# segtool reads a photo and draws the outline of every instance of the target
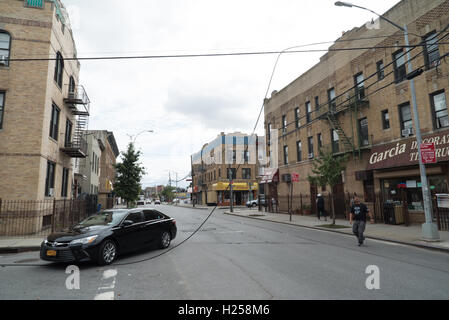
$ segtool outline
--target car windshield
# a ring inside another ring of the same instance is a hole
[[[113,226],[118,225],[123,218],[127,215],[127,211],[122,210],[120,211],[103,211],[97,214],[91,216],[82,221],[77,225],[80,226],[84,226],[105,225],[109,225]]]

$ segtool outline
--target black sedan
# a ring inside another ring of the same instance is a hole
[[[91,216],[65,231],[51,234],[41,244],[40,256],[42,260],[57,262],[75,262],[91,260],[101,265],[111,264],[116,258],[119,253],[130,252],[156,243],[162,249],[167,248],[172,240],[176,237],[177,229],[175,220],[155,210],[141,208],[143,209],[116,209],[106,210]]]

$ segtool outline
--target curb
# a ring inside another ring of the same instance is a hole
[[[422,248],[423,249],[428,249],[445,253],[449,253],[449,249],[444,248],[440,247],[430,246],[426,245],[407,242],[385,238],[370,236],[366,235],[365,238],[395,243]],[[350,234],[336,230],[331,230],[327,228],[314,227],[290,223],[286,222],[263,219],[256,217],[241,215],[224,212],[224,214],[235,216],[264,221],[283,224],[292,226],[296,226],[305,228],[318,230],[332,232],[346,235],[351,236]]]
[[[23,247],[6,247],[0,248],[0,254],[7,254],[18,253],[34,251],[40,251],[40,246],[25,246]]]

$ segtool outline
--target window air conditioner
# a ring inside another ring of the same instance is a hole
[[[54,188],[50,188],[49,191],[49,195],[51,198],[54,194]]]
[[[2,55],[0,55],[0,66],[6,66],[7,64],[7,60],[6,56]]]
[[[314,153],[309,153],[308,156],[309,159],[312,159],[314,157]]]
[[[282,177],[282,181],[285,182],[291,182],[291,174],[283,174]]]
[[[414,128],[406,128],[408,129],[403,129],[402,131],[402,135],[403,137],[407,137],[414,134],[413,129]]]

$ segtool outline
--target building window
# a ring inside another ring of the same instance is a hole
[[[365,146],[369,145],[369,141],[368,124],[367,118],[364,118],[359,120],[359,126],[360,140],[360,144],[361,146]]]
[[[54,189],[55,171],[56,165],[54,162],[48,161],[47,164],[46,182],[45,189],[45,196],[50,197],[50,196],[54,196]]]
[[[221,170],[219,167],[218,171],[218,175],[220,179],[221,177]]]
[[[284,165],[287,165],[288,163],[288,146],[284,146],[283,148],[284,158]]]
[[[390,128],[389,115],[388,109],[381,111],[382,122],[382,126],[384,130],[388,129]]]
[[[431,95],[431,101],[433,109],[435,128],[439,129],[440,128],[448,127],[449,125],[448,113],[447,108],[446,102],[445,95],[444,91]]]
[[[63,58],[60,52],[57,52],[56,57],[55,65],[54,80],[58,85],[61,89],[62,88],[63,76],[64,63]]]
[[[251,179],[251,169],[249,168],[243,168],[242,171],[242,178],[245,179]]]
[[[385,78],[384,65],[384,64],[382,60],[381,60],[379,61],[378,61],[376,65],[377,65],[377,72],[378,80],[381,80]]]
[[[365,96],[364,79],[363,73],[360,73],[354,76],[354,84],[356,88],[356,96],[358,100],[362,100]]]
[[[402,136],[407,136],[413,134],[413,130],[412,132],[413,127],[412,116],[409,102],[400,106],[399,107],[401,127],[402,132]]]
[[[425,40],[425,57],[426,65],[427,69],[429,69],[436,66],[439,62],[440,58],[438,44],[438,40],[437,33],[434,31],[426,36],[424,40]]]
[[[228,179],[232,180],[235,179],[236,179],[236,168],[228,168]]]
[[[314,152],[313,137],[308,137],[308,158],[311,159],[314,157]]]
[[[306,118],[308,124],[311,120],[312,109],[310,101],[308,102],[306,102]]]
[[[9,62],[11,43],[11,36],[6,31],[2,30],[0,30],[0,66],[9,66]]]
[[[68,184],[69,174],[69,169],[67,168],[63,168],[62,181],[61,196],[63,197],[67,197]]]
[[[69,98],[74,99],[76,98],[76,86],[75,81],[73,77],[74,76],[70,76],[69,83]]]
[[[320,132],[317,136],[318,148],[321,149],[323,145],[322,139],[322,135]]]
[[[283,115],[282,118],[282,133],[285,134],[286,134],[287,130],[287,122],[286,115]]]
[[[314,99],[315,101],[315,110],[319,110],[320,106],[319,105],[319,97],[317,96],[316,95]]]
[[[298,128],[300,127],[300,117],[299,110],[300,110],[299,108],[295,108],[295,127]]]
[[[406,74],[405,55],[402,49],[393,54],[394,68],[395,80],[396,84],[402,81],[406,78]]]
[[[2,129],[3,125],[3,116],[4,112],[5,98],[5,92],[0,92],[0,129]]]
[[[297,160],[298,162],[302,161],[302,145],[301,141],[297,141]]]
[[[333,153],[338,153],[339,151],[339,138],[338,134],[335,130],[331,130],[331,135],[332,149]]]
[[[328,96],[329,106],[329,110],[334,111],[335,111],[336,107],[336,97],[335,90],[336,89],[332,88],[328,90]]]
[[[73,126],[70,120],[67,119],[66,122],[65,143],[65,147],[69,147],[71,146],[71,142],[72,128]]]
[[[52,106],[51,120],[50,125],[50,137],[56,140],[58,140],[58,136],[59,118],[60,110],[54,103]]]
[[[40,8],[44,8],[44,0],[26,0],[25,3],[25,7]]]
[[[271,123],[268,123],[267,131],[267,135],[268,143],[269,145],[271,138],[271,130],[272,128]]]

